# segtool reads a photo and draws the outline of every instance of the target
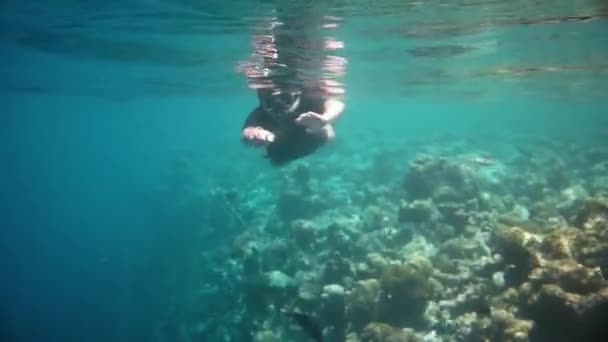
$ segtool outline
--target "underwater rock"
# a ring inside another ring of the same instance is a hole
[[[607,336],[605,323],[606,305],[608,305],[608,288],[603,289],[595,294],[584,296],[563,291],[558,285],[546,284],[536,291],[533,291],[527,299],[527,305],[524,312],[534,320],[535,325],[531,335],[532,341],[599,341],[604,341]],[[591,336],[595,339],[582,339]],[[603,337],[597,336],[598,332]]]
[[[456,190],[452,186],[441,185],[435,189],[432,196],[434,201],[437,203],[452,203],[460,201],[461,197]]]
[[[425,222],[437,217],[438,213],[432,201],[430,199],[426,200],[415,200],[411,202],[401,201],[398,214],[399,222],[405,222],[420,223]]]
[[[545,191],[547,187],[546,183],[542,180],[534,179],[525,179],[523,183],[523,187],[525,196],[529,198],[530,200],[535,201],[539,201],[543,199],[545,195]]]
[[[363,262],[360,262],[355,264],[355,270],[358,279],[364,279],[371,278],[375,276],[375,272],[373,270],[369,268],[367,264]]]
[[[577,261],[589,267],[600,267],[604,275],[608,275],[608,226],[604,226],[602,229],[585,231],[585,234],[578,234],[571,244],[573,253]]]
[[[583,229],[593,229],[594,225],[602,225],[608,223],[608,201],[601,199],[592,198],[585,201],[582,205],[574,220],[573,224],[577,227]]]
[[[324,340],[323,327],[321,323],[314,315],[297,311],[292,311],[282,310],[282,313],[286,316],[292,321],[300,327],[301,332],[308,336],[312,341],[317,342],[321,342]]]
[[[309,309],[313,307],[316,302],[320,297],[322,288],[318,285],[313,283],[304,283],[299,287],[298,292],[298,298],[301,304],[299,304],[305,308],[303,309]]]
[[[511,265],[511,267],[505,275],[505,279],[507,286],[517,285],[523,283],[527,278],[530,271],[539,265],[538,256],[533,252],[541,245],[542,238],[536,234],[532,234],[518,227],[510,227],[506,228],[502,227],[496,231],[494,237],[496,251],[501,254],[503,261],[506,265]]]
[[[540,250],[546,256],[553,259],[574,259],[573,248],[572,244],[576,241],[581,232],[573,228],[562,229],[556,230],[544,236]]]
[[[363,330],[360,337],[360,342],[423,342],[419,339],[416,339],[414,334],[410,331],[402,329],[397,329],[389,325],[384,323],[375,322],[367,325]]]
[[[278,214],[281,219],[287,222],[297,219],[307,219],[312,218],[327,207],[325,203],[320,196],[314,195],[305,195],[298,191],[292,189],[281,192],[277,205]]]
[[[389,264],[389,260],[388,260],[380,254],[378,253],[370,253],[366,256],[367,266],[368,264],[368,269],[372,270],[373,273],[379,275]]]
[[[485,211],[505,212],[508,205],[509,198],[506,196],[499,196],[487,191],[482,191],[479,196],[478,201],[479,209]]]
[[[322,316],[324,324],[328,330],[328,340],[345,341],[347,323],[346,316],[346,311],[345,290],[340,284],[332,284],[324,286],[322,296]]]
[[[321,174],[304,166],[299,170],[293,169],[280,193],[277,216],[269,217],[267,201],[252,216],[248,230],[237,238],[231,250],[235,276],[231,287],[242,289],[234,293],[245,309],[229,317],[240,322],[249,339],[296,340],[303,337],[300,329],[290,334],[286,320],[277,319],[277,308],[291,307],[303,312],[314,312],[323,324],[325,337],[332,341],[466,341],[471,342],[494,341],[608,341],[584,337],[606,333],[605,319],[608,315],[608,202],[597,193],[600,188],[608,190],[607,161],[597,161],[593,170],[585,163],[580,150],[571,150],[567,145],[557,144],[553,153],[531,148],[528,157],[519,163],[500,157],[507,171],[489,182],[489,170],[463,163],[461,157],[439,158],[421,154],[412,161],[401,181],[380,179],[377,185],[369,181],[369,160],[354,172],[348,170],[324,190],[314,177],[331,175],[332,169],[323,165]],[[357,200],[346,205],[328,200],[326,195],[338,187]],[[427,150],[437,154],[471,153],[455,147],[441,150],[429,146]],[[403,166],[386,159],[395,173]],[[417,329],[404,332],[404,327]]]
[[[344,255],[352,255],[356,247],[353,241],[355,237],[359,235],[356,230],[360,226],[355,222],[344,220],[339,220],[337,219],[332,221],[332,222],[325,230],[327,246],[329,250],[336,251]]]
[[[355,331],[360,331],[361,329],[375,318],[375,311],[380,291],[380,286],[378,280],[374,279],[367,279],[356,281],[354,287],[348,296],[347,316]]]
[[[449,255],[439,252],[433,258],[433,264],[436,268],[435,272],[441,275],[443,282],[449,282],[451,278],[454,282],[458,282],[462,279],[453,276],[460,272],[459,265],[457,260],[450,258]]]
[[[494,285],[497,289],[501,289],[505,286],[506,282],[504,276],[505,278],[504,272],[494,272],[492,276],[492,281]]]
[[[258,332],[253,336],[253,342],[280,342],[281,340],[279,336],[275,333],[273,331],[267,330],[263,330]]]
[[[466,211],[463,204],[459,203],[451,202],[446,203],[441,203],[437,205],[437,208],[442,215],[446,223],[454,227],[457,232],[462,232],[466,226],[469,222],[470,213]]]
[[[473,312],[468,312],[449,321],[447,325],[451,334],[447,335],[453,338],[449,341],[507,341],[509,340],[492,339],[490,331],[492,327],[492,320],[488,317],[480,316]]]
[[[306,220],[299,219],[291,222],[290,228],[293,233],[293,238],[296,244],[300,248],[309,248],[315,243],[317,235],[317,228],[313,222]]]
[[[364,233],[359,236],[354,246],[356,250],[356,255],[365,255],[377,251],[389,251],[388,246],[389,241],[387,236],[384,231],[373,231],[375,232]]]
[[[379,230],[384,228],[392,224],[390,217],[392,216],[390,212],[383,209],[376,205],[372,205],[365,208],[363,215],[363,227],[366,231],[370,231]]]
[[[271,310],[271,306],[275,304],[282,305],[286,299],[291,295],[286,288],[270,286],[270,280],[267,274],[257,276],[244,278],[242,281],[243,290],[241,299],[251,315],[257,315],[264,316]]]
[[[530,211],[527,206],[521,204],[516,202],[512,198],[508,198],[504,201],[508,203],[507,207],[510,207],[510,210],[505,210],[501,212],[498,216],[498,221],[503,224],[507,226],[525,226],[526,222],[530,220]]]
[[[293,285],[294,283],[293,279],[284,273],[278,270],[276,270],[266,273],[268,284],[271,288],[284,289]]]
[[[469,234],[474,233],[475,228],[467,228],[472,216],[480,210],[480,201],[481,193],[476,184],[475,176],[457,163],[444,158],[436,158],[420,154],[410,165],[404,179],[404,185],[411,201],[401,201],[398,216],[399,222],[410,222],[427,226],[421,232],[433,241],[444,241],[458,234],[471,230]]]
[[[289,257],[293,251],[293,246],[287,239],[272,239],[265,242],[260,251],[261,256],[260,259],[263,260],[263,265],[264,269],[281,269],[286,272],[291,273],[296,271],[291,269],[295,267],[300,267],[304,264],[306,260],[302,258],[289,258]]]
[[[412,258],[416,256],[423,256],[429,258],[433,256],[437,253],[437,249],[433,243],[432,243],[424,236],[420,234],[415,234],[410,242],[406,244],[406,245],[399,249],[398,254],[407,258]]]
[[[530,341],[529,335],[534,325],[534,322],[530,320],[518,319],[511,313],[505,310],[493,310],[491,316],[492,324],[490,336],[494,336],[492,340],[501,341],[525,342]]]
[[[414,230],[413,225],[405,224],[400,227],[389,226],[384,228],[382,232],[385,248],[392,249],[398,248],[405,245],[410,242],[413,238]]]
[[[404,178],[403,185],[409,196],[413,199],[437,198],[452,201],[465,201],[478,195],[478,190],[472,175],[466,172],[457,161],[451,161],[447,159],[420,154],[410,163],[408,170]]]
[[[419,155],[410,163],[408,171],[405,176],[403,185],[408,194],[414,199],[421,199],[430,198],[434,190],[433,179],[436,167],[437,168],[442,166],[438,165],[441,162],[436,162],[433,157],[426,155]]]
[[[380,278],[380,290],[378,306],[378,317],[379,321],[402,327],[406,326],[411,327],[420,327],[424,325],[423,315],[427,304],[432,295],[432,287],[429,279],[431,275],[429,269],[412,265],[399,264],[401,265],[389,265],[383,272]]]
[[[323,286],[323,296],[330,297],[344,297],[345,293],[345,290],[341,285],[337,284],[332,284],[328,285]]]
[[[421,232],[427,239],[435,244],[439,244],[452,238],[458,235],[458,234],[463,232],[457,232],[454,226],[448,224],[443,222],[432,222],[434,223],[424,226],[425,230],[421,231]]]
[[[257,276],[251,276],[243,279],[244,297],[244,301],[252,313],[256,313],[267,312],[274,307],[281,307],[297,295],[297,287],[293,278],[278,270],[274,270]]]
[[[561,191],[559,197],[555,206],[557,211],[570,223],[572,223],[576,214],[580,211],[586,200],[589,196],[588,192],[583,187],[579,185],[575,185],[565,189]]]
[[[322,274],[323,282],[327,284],[336,283],[343,283],[346,277],[354,278],[355,274],[355,267],[352,262],[348,259],[342,257],[340,253],[336,252],[326,262],[323,267],[323,272]]]
[[[550,284],[555,285],[564,291],[580,294],[588,294],[597,291],[603,287],[608,285],[604,279],[599,268],[588,268],[571,259],[559,259],[555,260],[548,260],[543,262],[541,267],[535,268],[530,274],[528,280],[532,286],[536,288],[544,284]]]
[[[539,227],[538,232],[548,232],[560,228],[567,226],[567,222],[561,215],[555,206],[551,204],[547,203],[543,201],[540,201],[533,204],[530,209],[530,218],[534,223],[536,227]]]
[[[295,171],[291,175],[284,178],[281,184],[281,189],[279,193],[276,206],[278,215],[284,222],[289,222],[296,219],[309,219],[319,214],[324,210],[329,207],[327,196],[320,196],[318,191],[311,191],[311,185],[314,181],[310,179],[308,168],[302,164],[296,167]]]
[[[517,289],[517,295],[512,295],[510,299],[503,295],[498,302],[509,303],[506,307],[519,306],[518,310],[522,316],[534,323],[531,330],[526,323],[523,328],[501,328],[503,336],[507,334],[520,340],[543,341],[580,341],[582,336],[604,331],[594,312],[606,312],[599,308],[608,300],[608,284],[599,265],[605,264],[608,249],[605,242],[608,237],[605,226],[596,223],[603,222],[604,213],[602,205],[595,202],[589,202],[594,204],[582,209],[579,215],[580,229],[570,228],[557,229],[547,234],[531,234],[520,228],[514,227],[499,230],[496,235],[496,243],[501,249],[505,263],[513,263],[515,268],[528,269],[526,277],[521,271],[519,278],[521,282],[509,283],[521,286],[505,291],[510,293]],[[513,315],[514,309],[508,314],[518,319]],[[593,255],[598,258],[588,257]]]
[[[448,258],[453,260],[464,259],[473,259],[478,255],[479,251],[476,245],[469,240],[461,237],[451,239],[442,244],[442,245],[439,249],[439,254],[445,255]]]
[[[357,202],[363,206],[367,206],[374,205],[378,206],[383,207],[387,204],[392,204],[387,199],[398,196],[395,190],[386,186],[380,185],[378,186],[368,186],[358,190],[354,190],[357,198]]]
[[[581,207],[580,211],[576,216],[575,223],[579,229],[574,237],[569,238],[569,247],[576,260],[589,267],[600,267],[604,275],[608,274],[608,206],[607,202],[601,199],[590,199]]]
[[[244,233],[240,235],[233,241],[232,248],[232,256],[240,261],[243,268],[243,272],[245,276],[258,276],[261,271],[261,265],[262,261],[258,245],[251,237],[249,234]]]

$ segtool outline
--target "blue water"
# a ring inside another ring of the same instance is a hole
[[[123,332],[121,327],[130,324],[135,304],[130,299],[130,261],[141,256],[142,251],[159,230],[174,228],[159,226],[162,214],[154,212],[154,199],[145,195],[154,190],[169,162],[181,148],[204,152],[209,145],[221,146],[231,139],[229,125],[211,120],[197,113],[197,106],[212,108],[209,101],[188,104],[178,101],[162,104],[169,107],[180,108],[179,118],[159,111],[153,103],[140,103],[131,111],[124,106],[91,99],[53,98],[39,98],[28,105],[15,104],[3,121],[3,151],[3,205],[2,258],[6,274],[3,278],[3,311],[8,317],[9,331],[16,331],[31,340],[51,336],[51,340],[89,339],[92,334],[102,340],[116,340]],[[226,136],[201,134],[201,127],[227,132]],[[163,270],[156,276],[150,282],[162,282]],[[217,104],[218,111],[231,110],[226,104]],[[233,144],[234,153],[238,154],[239,144]],[[70,108],[70,112],[60,112],[62,108]],[[213,170],[201,170],[210,174]]]
[[[176,293],[186,293],[191,255],[228,246],[239,230],[225,204],[203,199],[194,209],[179,204],[213,188],[233,189],[246,198],[260,176],[274,187],[282,174],[239,141],[241,122],[255,104],[255,95],[233,68],[248,55],[248,16],[260,16],[265,7],[249,3],[238,11],[218,3],[213,6],[184,1],[74,2],[4,2],[0,7],[1,51],[0,108],[0,259],[3,272],[0,281],[0,338],[5,341],[149,341],[156,325],[174,313]],[[415,58],[405,51],[429,41],[391,30],[400,17],[372,12],[364,3],[353,2],[335,14],[344,14],[344,29],[337,34],[347,43],[343,53],[350,61],[346,77],[347,111],[337,126],[338,141],[307,160],[313,163],[340,163],[333,172],[338,175],[355,154],[363,160],[379,148],[444,134],[477,138],[479,148],[499,152],[502,147],[493,140],[498,136],[515,140],[570,139],[592,144],[606,143],[608,139],[605,90],[608,71],[607,21],[603,17],[588,23],[561,23],[550,26],[500,26],[481,34],[445,38],[490,48],[470,56]],[[511,63],[527,67],[543,64],[582,67],[510,78],[494,71],[488,76],[466,76]],[[195,185],[184,190],[181,175],[172,183],[171,166],[183,159],[193,163]],[[429,13],[400,14],[415,26],[416,19],[452,20],[429,4]],[[466,75],[443,79],[431,71],[444,67]],[[196,275],[201,282],[214,280],[214,272],[197,268]],[[458,20],[480,12],[462,6]],[[210,212],[226,216],[215,223]],[[543,7],[533,17],[543,16]],[[601,6],[589,1],[588,8]],[[565,7],[566,14],[578,11]],[[383,4],[390,10],[397,4]]]

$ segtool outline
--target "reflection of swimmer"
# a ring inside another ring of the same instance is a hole
[[[244,140],[256,146],[266,146],[267,156],[273,164],[280,165],[310,154],[327,142],[333,139],[335,134],[331,125],[340,115],[345,107],[342,101],[324,97],[309,89],[282,89],[264,88],[257,91],[260,104],[250,113],[245,122],[242,134]]]

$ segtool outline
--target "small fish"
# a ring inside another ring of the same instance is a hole
[[[323,334],[321,325],[310,315],[304,313],[296,312],[284,311],[284,313],[295,321],[310,338],[316,342],[323,342]]]

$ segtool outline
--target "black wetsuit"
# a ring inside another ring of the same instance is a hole
[[[270,160],[273,165],[283,165],[289,162],[306,156],[311,154],[324,144],[327,140],[327,135],[324,131],[316,133],[310,133],[302,126],[296,123],[295,120],[300,114],[310,111],[321,114],[324,110],[324,99],[313,92],[303,91],[299,96],[299,104],[291,111],[287,111],[277,112],[266,108],[262,105],[260,105],[250,113],[245,122],[244,127],[261,127],[273,133],[275,137],[274,141],[267,146],[266,151],[266,157]]]

